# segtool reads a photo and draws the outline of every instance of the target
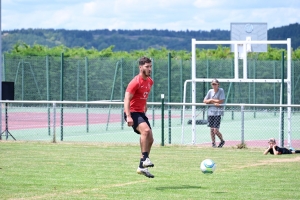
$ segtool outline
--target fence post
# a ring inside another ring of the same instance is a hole
[[[171,54],[169,51],[168,56],[168,102],[171,102]],[[169,144],[171,144],[171,126],[172,128],[171,119],[172,121],[171,116],[171,107],[172,106],[168,105],[168,130],[169,140]]]
[[[126,89],[124,88],[123,73],[123,58],[121,58],[120,71],[120,100],[123,101],[124,101],[124,94]],[[124,130],[124,106],[121,106],[121,111],[120,115],[121,121],[121,130]]]
[[[56,143],[56,104],[54,101],[53,106],[53,143]]]
[[[181,59],[180,62],[180,102],[183,102],[183,89],[182,91],[183,85],[183,59]],[[181,126],[183,122],[183,111],[181,108]]]
[[[47,101],[51,100],[50,99],[50,93],[49,95],[50,89],[50,85],[49,70],[49,59],[48,55],[44,58],[46,58],[46,84],[47,90],[46,88],[47,92]],[[51,127],[50,122],[51,124],[50,115],[50,106],[51,105],[47,104],[48,122],[48,133],[49,137],[51,134],[50,125]]]
[[[61,85],[60,90],[60,99],[62,102],[64,98],[63,93],[64,95],[64,89],[63,91],[64,87],[64,53],[61,53],[61,75],[60,80],[61,78],[60,83],[61,84],[60,87]],[[61,141],[63,141],[63,103],[61,106]]]
[[[152,79],[155,80],[154,73],[155,75],[155,62],[153,57],[152,59],[152,74],[151,72],[152,76]],[[152,105],[152,126],[155,127],[155,114],[154,105]],[[153,84],[151,90],[151,97],[153,103],[155,101],[154,97],[155,93],[155,84]]]
[[[161,94],[161,146],[164,146],[164,94]]]
[[[282,56],[281,60],[282,58],[281,69],[281,104],[284,104],[284,53],[282,50]],[[284,147],[284,110],[285,110],[283,106],[281,109],[281,129],[280,146],[283,147]]]
[[[22,89],[21,92],[22,90],[22,98],[21,98],[23,102],[24,98],[24,89],[25,85],[24,80],[24,73],[25,75],[24,70],[25,72],[24,67],[24,62],[23,58],[21,62],[22,66],[22,81],[21,79],[22,83],[22,87],[21,85]],[[23,107],[23,104],[22,105]]]
[[[115,84],[117,79],[117,75],[118,67],[120,61],[117,61],[115,69],[115,72],[113,82],[112,88],[111,92],[110,101],[112,101],[114,97],[114,92]],[[110,103],[108,113],[108,115],[106,129],[107,132],[108,128],[108,127],[110,119],[111,107],[112,107]]]
[[[244,107],[242,104],[241,109],[241,143],[244,144]]]
[[[86,101],[89,101],[89,95],[88,97],[89,91],[89,80],[88,82],[89,66],[88,59],[89,58],[85,57],[85,79],[86,85],[86,89],[85,93],[86,91],[85,97],[86,95]],[[88,134],[89,130],[89,111],[88,104],[86,104],[86,131]]]
[[[235,84],[234,83],[230,83],[233,85],[231,85],[232,89],[231,96],[231,101],[232,103],[234,99],[234,95],[235,89],[234,90]],[[232,62],[231,69],[231,77],[234,77],[234,60],[232,60],[231,64]],[[231,114],[231,119],[234,120],[234,113],[233,108]],[[229,91],[228,94],[229,96]],[[226,102],[227,104],[227,101]]]

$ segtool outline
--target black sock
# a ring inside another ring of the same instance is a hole
[[[143,157],[143,161],[147,159],[145,158],[148,158],[149,154],[148,156],[148,152],[142,152]]]
[[[148,152],[142,152],[143,157],[141,159],[140,157],[140,162],[139,166],[140,168],[144,168],[143,165],[143,161],[147,160],[145,159],[148,158],[149,155]]]
[[[143,158],[141,158],[140,161],[139,168],[144,168],[143,165]]]
[[[300,153],[300,150],[295,150],[295,153]]]

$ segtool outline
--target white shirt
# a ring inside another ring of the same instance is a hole
[[[223,89],[224,88],[218,88],[218,90],[219,91],[215,92],[214,89],[210,89],[204,99],[206,100],[208,99],[212,99],[225,100],[225,93]],[[208,116],[212,116],[223,115],[224,113],[223,106],[216,106],[213,104],[209,104],[208,112]]]

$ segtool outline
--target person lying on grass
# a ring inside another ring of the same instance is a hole
[[[276,143],[275,139],[274,138],[270,138],[268,142],[269,144],[269,148],[264,151],[264,155],[267,155],[269,153],[275,155],[287,154],[291,154],[300,153],[300,150],[289,149],[282,147],[282,148],[277,146]]]

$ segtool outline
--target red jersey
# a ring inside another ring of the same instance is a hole
[[[146,77],[148,78],[145,80],[139,75],[138,75],[134,77],[128,85],[126,91],[132,94],[133,94],[133,96],[130,102],[130,112],[145,112],[145,108],[149,93],[154,82],[153,81],[150,77]]]

